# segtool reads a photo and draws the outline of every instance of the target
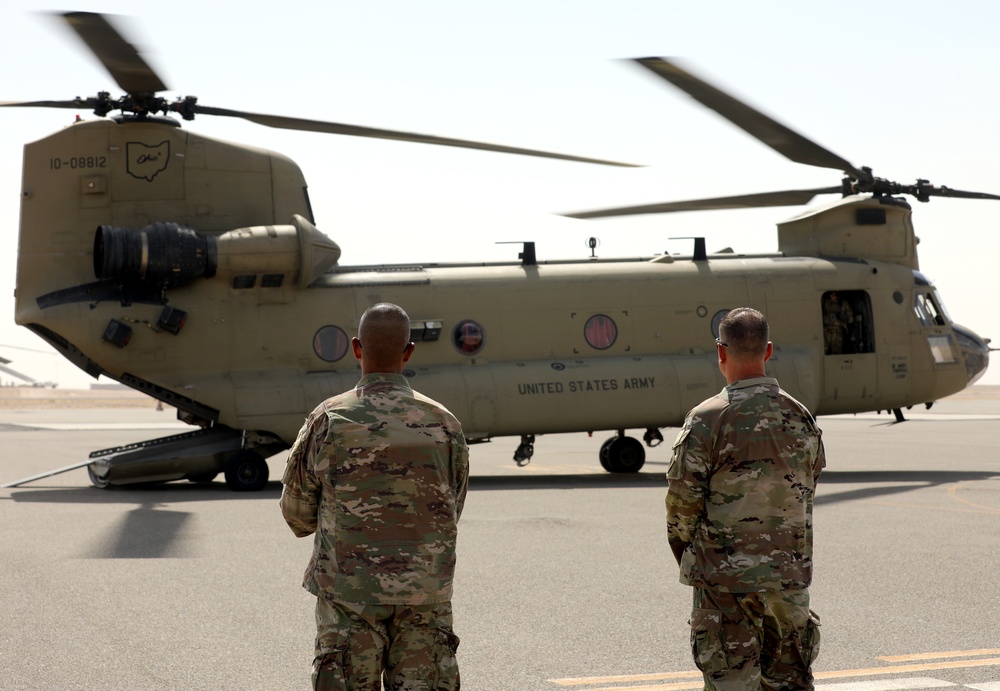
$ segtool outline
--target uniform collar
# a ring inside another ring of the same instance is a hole
[[[777,387],[778,383],[776,379],[772,377],[756,377],[754,378],[742,379],[726,386],[725,388],[729,390],[735,390],[753,387],[763,385],[768,385]]]
[[[364,375],[359,381],[357,386],[358,388],[380,383],[387,383],[410,389],[407,379],[401,374],[376,372]]]

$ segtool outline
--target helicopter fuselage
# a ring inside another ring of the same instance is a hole
[[[417,348],[407,373],[414,387],[450,407],[474,441],[498,436],[679,426],[687,410],[725,385],[716,363],[717,323],[728,309],[749,304],[765,312],[776,348],[768,368],[791,394],[819,415],[897,409],[935,400],[963,389],[983,373],[989,358],[984,340],[950,321],[933,286],[919,273],[909,207],[861,197],[780,225],[778,254],[748,256],[730,254],[533,262],[526,246],[522,262],[341,267],[337,245],[314,229],[304,175],[291,160],[274,152],[210,139],[161,122],[121,122],[104,119],[76,124],[25,147],[15,320],[40,334],[83,370],[126,383],[178,407],[182,418],[203,426],[222,425],[245,432],[246,443],[273,451],[291,444],[306,414],[324,398],[354,386],[360,372],[348,346],[364,309],[379,301],[396,302],[408,311]]]

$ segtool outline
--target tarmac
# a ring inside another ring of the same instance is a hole
[[[93,489],[83,468],[0,492],[0,579],[0,689],[307,689],[312,651],[314,599],[299,586],[312,541],[294,538],[277,511],[284,454],[270,459],[271,481],[260,494],[231,493],[220,479],[205,486],[182,482],[139,488]],[[470,494],[461,524],[455,606],[463,688],[473,691],[658,691],[701,688],[686,639],[691,590],[681,584],[665,541],[663,495],[672,429],[664,429],[667,443],[649,450],[641,473],[614,476],[601,470],[596,454],[604,435],[539,436],[531,464],[519,469],[511,459],[518,440],[508,437],[472,447]],[[841,691],[948,688],[1000,691],[1000,449],[1000,387],[976,387],[924,409],[905,411],[908,421],[896,424],[891,414],[821,417],[829,463],[816,499],[816,577],[810,593],[823,622],[816,688]],[[78,462],[94,450],[181,432],[188,428],[144,396],[110,408],[106,399],[58,405],[59,393],[14,405],[7,389],[0,390],[0,484]]]

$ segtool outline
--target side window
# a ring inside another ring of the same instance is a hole
[[[875,353],[875,339],[870,298],[865,291],[826,291],[822,297],[822,306],[825,354],[829,355]]]

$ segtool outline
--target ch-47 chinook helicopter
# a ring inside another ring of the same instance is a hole
[[[909,207],[899,194],[1000,198],[928,185],[903,186],[874,177],[666,61],[652,58],[640,62],[795,161],[846,171],[848,179],[838,187],[743,196],[574,215],[581,217],[691,209],[803,204],[819,194],[840,193],[844,200],[779,225],[779,252],[768,255],[707,254],[700,238],[690,256],[539,261],[530,242],[513,262],[343,266],[338,245],[314,227],[303,175],[292,161],[276,153],[195,135],[159,113],[229,115],[276,127],[383,137],[604,163],[556,154],[206,107],[189,98],[170,103],[155,95],[166,87],[120,34],[100,15],[74,13],[66,17],[127,93],[124,98],[2,104],[10,106],[92,107],[99,116],[121,110],[114,118],[80,122],[25,147],[15,318],[85,371],[111,378],[173,406],[197,431],[96,452],[84,463],[97,487],[179,479],[210,480],[221,471],[233,490],[258,490],[268,481],[266,458],[290,447],[306,415],[321,399],[354,386],[359,371],[348,349],[362,311],[379,300],[399,303],[412,317],[411,338],[420,346],[407,374],[416,388],[447,405],[461,421],[470,441],[520,435],[515,460],[521,465],[531,459],[536,434],[612,430],[596,455],[608,472],[635,472],[644,464],[644,445],[623,430],[644,429],[647,446],[662,442],[661,427],[678,425],[689,408],[722,386],[713,344],[721,316],[737,305],[755,305],[767,313],[776,345],[769,367],[784,387],[818,414],[900,409],[959,392],[985,372],[989,352],[985,340],[950,321],[933,286],[919,272]]]

